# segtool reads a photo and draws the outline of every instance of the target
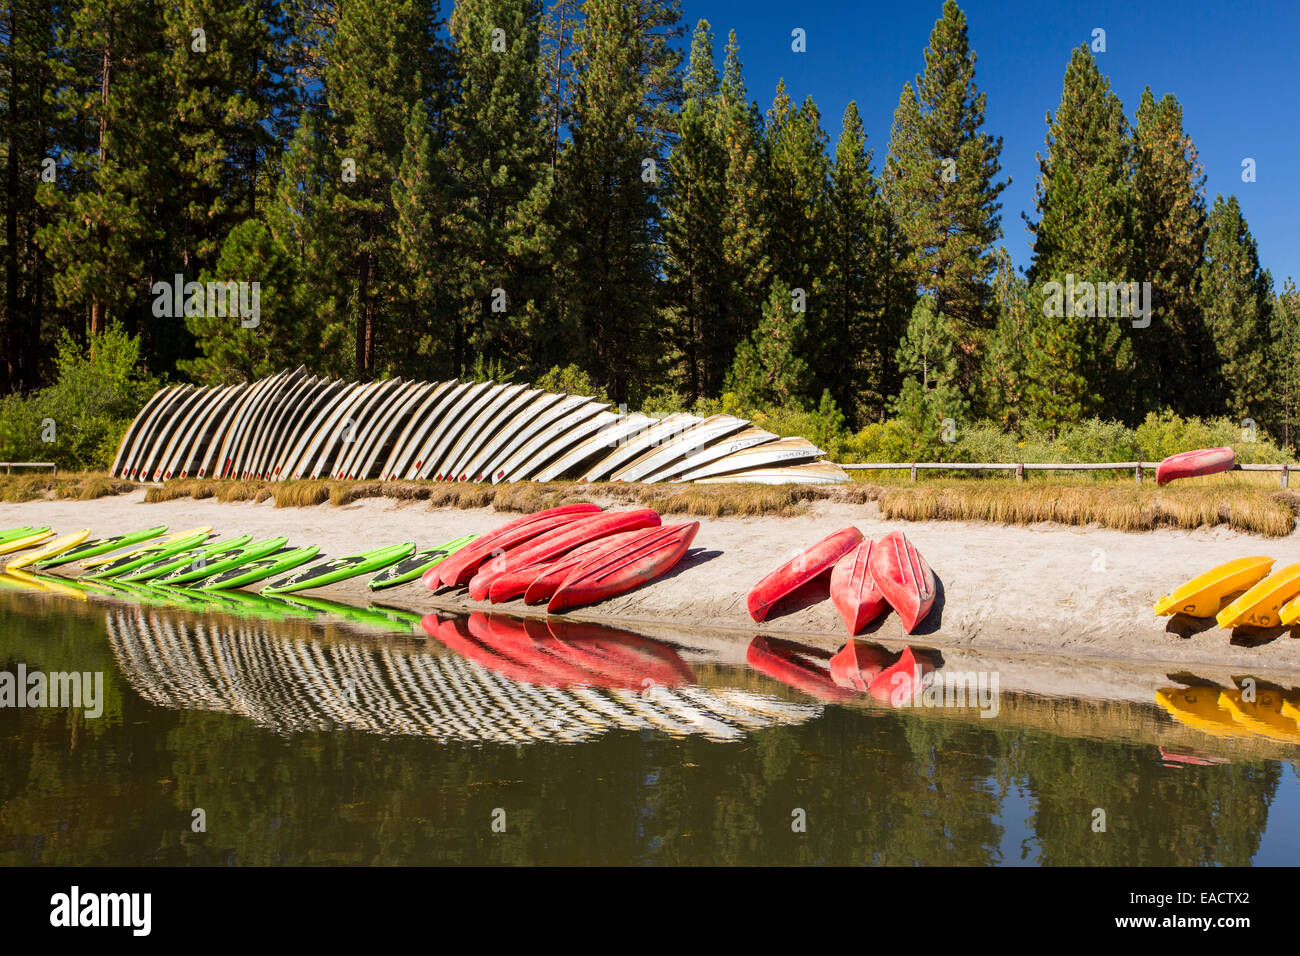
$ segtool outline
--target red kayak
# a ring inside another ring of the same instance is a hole
[[[923,688],[923,676],[935,670],[925,655],[915,656],[910,647],[906,647],[896,663],[881,671],[872,679],[868,687],[869,694],[879,701],[898,707],[907,705]]]
[[[1216,474],[1232,469],[1235,463],[1235,454],[1232,448],[1226,446],[1212,449],[1200,449],[1166,457],[1158,466],[1156,472],[1157,485],[1162,486],[1176,479]]]
[[[424,575],[423,582],[432,590],[442,585],[464,585],[470,580],[480,564],[495,551],[504,550],[554,527],[602,511],[600,507],[593,504],[573,504],[545,510],[518,518],[487,533],[437,565]]]
[[[622,512],[603,513],[583,518],[538,539],[530,539],[526,544],[503,555],[501,560],[494,559],[483,564],[469,584],[469,595],[474,601],[487,599],[496,582],[505,575],[511,580],[500,589],[501,597],[493,599],[494,603],[510,599],[524,592],[537,574],[530,574],[522,579],[512,573],[539,563],[548,562],[579,546],[615,533],[660,526],[660,515],[651,508],[640,508]]]
[[[902,532],[897,530],[887,535],[871,548],[869,571],[884,598],[898,613],[906,632],[910,634],[929,612],[933,604],[936,591],[935,577],[928,564]]]
[[[855,693],[838,685],[820,662],[830,655],[826,652],[790,641],[759,636],[754,638],[747,650],[746,659],[748,664],[761,673],[823,701],[840,702],[852,699]]]
[[[830,598],[847,625],[850,635],[856,635],[868,624],[886,612],[889,607],[871,575],[869,563],[874,543],[868,540],[862,543],[839,559],[833,567],[830,582]]]
[[[829,660],[829,668],[830,676],[837,686],[866,693],[871,682],[883,669],[888,655],[882,648],[851,640]]]
[[[621,547],[591,560],[577,567],[551,598],[547,606],[548,612],[557,612],[594,603],[625,593],[661,576],[675,566],[687,552],[699,528],[699,521],[666,526],[648,532]]]
[[[851,527],[836,532],[815,544],[759,581],[748,595],[748,610],[755,622],[764,620],[772,607],[782,598],[826,572],[845,554],[863,542],[863,536],[857,528]]]
[[[644,691],[653,686],[672,687],[696,684],[696,676],[689,666],[670,645],[629,632],[598,624],[549,617],[547,625],[560,650],[555,651],[570,660],[584,662],[586,666],[604,675],[608,682],[602,686]]]
[[[635,539],[654,531],[642,529],[608,536],[579,547],[555,560],[519,570],[518,575],[535,574],[524,594],[525,604],[532,605],[546,603],[575,569],[589,561],[623,546]],[[494,593],[489,594],[494,603],[499,600]]]

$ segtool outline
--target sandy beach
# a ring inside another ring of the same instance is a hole
[[[763,633],[795,637],[832,649],[844,643],[844,627],[821,586],[782,604],[762,626],[748,618],[746,592],[764,574],[825,535],[851,524],[875,538],[901,526],[929,561],[941,584],[934,611],[909,640],[892,613],[862,636],[896,646],[903,641],[945,649],[955,656],[1012,655],[1041,660],[1054,670],[1069,660],[1087,660],[1092,671],[1100,665],[1174,671],[1200,670],[1300,673],[1300,643],[1289,629],[1227,632],[1201,622],[1154,617],[1151,607],[1155,599],[1192,576],[1231,558],[1257,554],[1273,556],[1280,566],[1300,558],[1300,535],[1270,540],[1221,528],[1138,533],[1047,525],[1017,527],[957,522],[905,523],[881,520],[874,504],[817,503],[804,515],[787,517],[705,518],[688,558],[666,577],[614,600],[572,612],[567,616],[623,626],[641,633],[742,648],[735,638]],[[89,501],[56,500],[0,504],[0,527],[46,523],[61,533],[89,526],[96,537],[162,523],[175,529],[208,524],[223,535],[288,536],[293,544],[316,544],[333,557],[409,539],[426,548],[466,533],[487,531],[515,515],[488,510],[430,509],[426,503],[373,498],[341,506],[277,509],[270,500],[257,504],[181,499],[146,505],[141,492]],[[415,611],[494,609],[523,616],[542,613],[517,601],[494,606],[469,600],[463,591],[432,593],[417,582],[382,592],[379,601]],[[310,593],[363,605],[373,598],[362,577]]]

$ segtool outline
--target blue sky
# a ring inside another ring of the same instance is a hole
[[[1129,3],[964,0],[970,40],[978,57],[976,83],[987,95],[986,131],[1004,139],[1001,163],[1012,184],[1002,193],[1004,243],[1018,266],[1027,266],[1031,251],[1021,212],[1033,214],[1038,152],[1044,148],[1045,113],[1058,105],[1065,68],[1073,48],[1091,39],[1093,28],[1105,28],[1107,51],[1096,58],[1132,120],[1142,90],[1149,84],[1157,97],[1172,92],[1183,105],[1185,125],[1205,166],[1207,207],[1218,193],[1237,194],[1263,260],[1279,286],[1286,276],[1300,277],[1300,119],[1297,114],[1300,1],[1213,3],[1184,0],[1150,0],[1136,7]],[[728,29],[736,29],[750,95],[766,110],[782,76],[793,99],[815,98],[833,148],[845,104],[857,100],[879,171],[886,153],[892,116],[903,84],[923,69],[923,52],[943,1],[779,3],[772,0],[682,0],[683,18],[690,31],[701,17],[711,22],[720,63]],[[791,31],[798,26],[807,32],[807,53],[791,52]],[[1241,163],[1246,156],[1257,161],[1256,182],[1243,183]]]

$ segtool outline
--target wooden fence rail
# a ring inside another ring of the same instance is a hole
[[[910,470],[910,480],[915,481],[919,470],[954,470],[959,471],[998,470],[1015,472],[1017,481],[1022,481],[1026,471],[1087,471],[1102,470],[1133,471],[1137,483],[1141,484],[1145,470],[1156,470],[1159,462],[1130,462],[1105,463],[948,463],[926,462],[898,463],[853,463],[840,465],[844,470]],[[1281,488],[1289,488],[1289,471],[1300,467],[1287,464],[1235,464],[1231,470],[1238,471],[1279,472],[1281,477]]]
[[[0,466],[4,466],[6,474],[10,474],[13,467],[26,468],[49,468],[57,477],[57,464],[52,462],[0,462]]]

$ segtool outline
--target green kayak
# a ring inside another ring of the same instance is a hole
[[[314,611],[319,614],[331,616],[353,623],[380,628],[389,631],[409,632],[413,625],[408,622],[395,620],[390,614],[368,608],[364,608],[335,601],[307,596],[295,595],[283,599],[286,603]]]
[[[319,587],[339,582],[355,576],[379,570],[394,564],[413,553],[415,549],[414,542],[408,542],[315,564],[286,577],[277,580],[261,589],[260,593],[267,594],[287,593]]]
[[[317,616],[317,611],[294,606],[281,599],[257,594],[241,590],[221,589],[223,590],[205,590],[200,593],[220,596],[229,606],[230,613],[236,613],[243,617],[273,621],[282,621],[292,618],[313,618]]]
[[[241,548],[251,542],[251,535],[244,535],[209,543],[167,556],[115,576],[119,580],[130,582],[144,582],[153,580],[180,568],[203,563],[217,555]]]
[[[49,568],[72,562],[86,559],[104,554],[157,537],[167,531],[167,525],[130,532],[114,536],[87,541],[73,549],[36,563],[32,566],[39,569]]]
[[[316,557],[319,553],[320,547],[314,545],[280,552],[246,564],[211,575],[193,586],[201,590],[232,589],[241,588],[278,575],[282,575]]]
[[[426,572],[469,543],[477,538],[478,534],[468,534],[435,548],[417,552],[380,572],[368,582],[368,588],[377,591],[400,585],[421,577]]]
[[[188,551],[201,545],[208,537],[207,531],[199,531],[179,539],[133,552],[121,558],[98,567],[84,576],[90,578],[113,578],[130,572],[147,565]]]
[[[253,561],[272,556],[284,549],[287,539],[284,535],[252,543],[241,547],[233,547],[208,556],[202,561],[183,566],[158,578],[156,583],[174,586],[200,580],[225,571],[241,567]]]

